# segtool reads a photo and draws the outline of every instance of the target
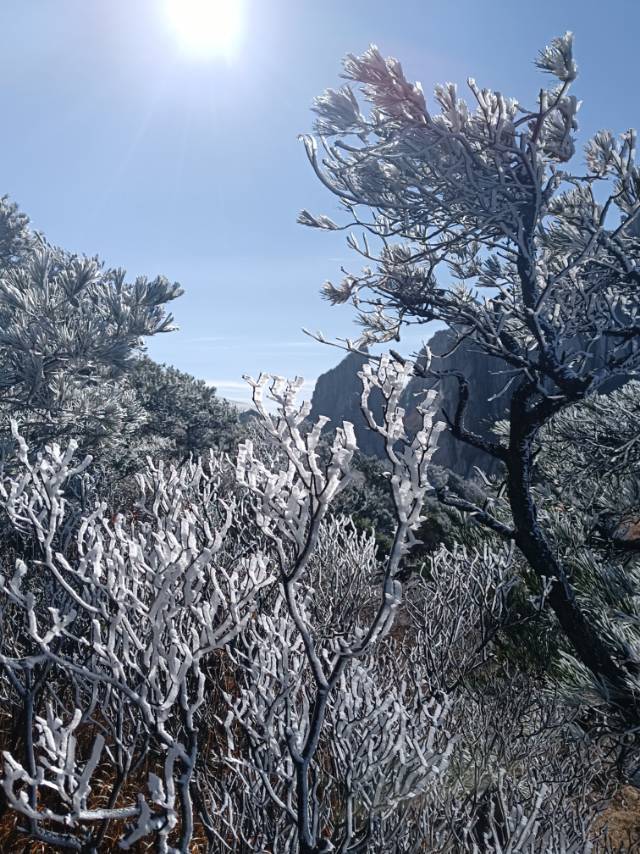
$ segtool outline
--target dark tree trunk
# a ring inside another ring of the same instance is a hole
[[[533,462],[534,440],[540,426],[547,417],[536,418],[527,407],[527,394],[521,389],[512,397],[510,443],[506,461],[508,473],[509,498],[517,545],[540,581],[553,578],[548,597],[548,601],[578,658],[602,684],[609,695],[610,702],[619,708],[625,719],[638,721],[638,699],[628,685],[628,675],[616,659],[613,649],[605,643],[594,625],[585,615],[577,599],[568,574],[538,522],[536,508],[531,491]]]

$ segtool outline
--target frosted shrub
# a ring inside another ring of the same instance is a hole
[[[371,426],[384,438],[397,523],[392,547],[384,562],[376,557],[374,533],[359,532],[348,518],[331,515],[331,502],[348,481],[355,444],[349,423],[337,430],[329,454],[322,458],[318,444],[323,421],[307,426],[308,407],[294,402],[300,383],[262,376],[254,385],[254,398],[271,452],[259,457],[251,440],[240,447],[234,471],[227,458],[213,455],[177,466],[150,462],[137,479],[139,498],[134,513],[112,517],[103,503],[66,527],[65,481],[90,470],[90,459],[75,462],[73,442],[64,450],[52,443],[32,461],[14,425],[20,465],[0,485],[3,513],[25,544],[22,557],[0,577],[2,691],[15,709],[15,738],[5,751],[2,784],[7,807],[17,813],[25,834],[51,848],[98,852],[115,843],[125,851],[145,842],[168,854],[197,850],[253,852],[392,851],[497,851],[583,850],[591,812],[577,831],[571,825],[579,798],[567,775],[546,781],[529,772],[520,755],[535,731],[570,733],[561,709],[550,724],[539,709],[542,694],[528,683],[517,722],[496,742],[509,718],[500,668],[493,670],[494,639],[509,614],[512,551],[440,552],[431,558],[427,577],[410,578],[405,597],[398,575],[420,524],[436,433],[430,396],[420,407],[422,425],[408,436],[398,402],[413,366],[385,357],[363,368],[363,407]],[[575,758],[546,735],[537,740],[539,759],[575,770]],[[381,421],[375,421],[368,404],[371,390],[379,389],[385,402]],[[262,404],[267,387],[279,406],[274,416]],[[561,813],[568,832],[548,830]]]
[[[5,511],[16,528],[30,528],[40,549],[40,559],[28,565],[21,560],[0,584],[15,635],[25,644],[21,657],[3,654],[2,662],[30,720],[40,696],[52,692],[47,715],[36,720],[40,741],[30,746],[25,767],[7,754],[4,787],[10,805],[28,815],[31,833],[46,843],[73,846],[87,835],[97,844],[100,836],[81,829],[75,838],[61,829],[114,818],[135,817],[138,822],[123,840],[124,847],[155,830],[162,850],[173,850],[166,841],[181,817],[178,850],[185,850],[192,833],[191,785],[198,751],[199,713],[205,699],[204,662],[240,631],[255,606],[255,594],[271,581],[264,556],[258,551],[245,556],[223,546],[236,509],[232,497],[226,502],[218,493],[220,474],[215,460],[206,473],[202,462],[190,462],[178,469],[150,463],[147,472],[138,477],[141,497],[135,519],[109,518],[103,505],[82,520],[65,554],[58,550],[58,534],[66,510],[61,488],[67,478],[89,462],[72,467],[73,444],[64,453],[54,444],[32,464],[21,444],[22,473],[1,488]],[[87,805],[92,776],[101,758],[113,764],[114,785],[111,794],[117,798],[119,787],[151,744],[164,756],[158,772],[148,773],[148,797],[138,796],[127,807],[90,809]],[[59,812],[43,813],[48,825],[59,824],[59,830],[43,829],[36,809],[42,787],[59,795]],[[83,767],[76,754],[76,730],[97,728],[89,762]],[[47,778],[52,762],[65,768],[64,777]],[[68,710],[69,691],[78,705]]]

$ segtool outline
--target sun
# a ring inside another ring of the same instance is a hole
[[[243,26],[243,0],[166,0],[166,8],[168,20],[183,50],[190,55],[202,59],[231,56],[238,46]]]

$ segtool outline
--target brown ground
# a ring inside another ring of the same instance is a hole
[[[614,798],[611,804],[604,812],[598,824],[599,828],[606,826],[614,850],[626,854],[639,854],[640,850],[640,790],[630,786],[624,786]]]

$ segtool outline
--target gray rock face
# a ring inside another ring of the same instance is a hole
[[[469,429],[485,437],[490,436],[492,424],[505,415],[508,399],[507,395],[492,399],[505,386],[504,363],[475,350],[472,344],[464,344],[449,354],[452,342],[451,332],[442,330],[435,333],[429,343],[433,356],[432,366],[437,370],[462,370],[471,383],[472,393],[465,422]],[[318,378],[312,400],[311,419],[326,414],[331,420],[326,429],[334,429],[344,420],[351,421],[354,425],[359,447],[366,454],[383,457],[383,445],[380,437],[367,426],[360,409],[361,384],[357,374],[367,358],[351,352],[335,367]],[[482,452],[457,441],[446,431],[439,436],[439,446],[433,458],[435,464],[448,468],[464,477],[471,476],[476,465],[488,473],[495,473],[497,469],[496,461]],[[415,378],[408,384],[403,402],[407,415],[407,425],[410,430],[418,426],[417,406],[431,382]],[[453,377],[442,380],[436,405],[439,412],[444,411],[453,416],[457,402],[457,382]],[[374,415],[380,413],[381,399],[372,400]]]
[[[428,344],[433,356],[432,366],[435,371],[460,371],[469,382],[471,392],[465,419],[466,428],[485,438],[491,438],[493,424],[506,416],[511,394],[510,388],[505,391],[508,366],[501,360],[481,352],[473,342],[464,342],[451,352],[453,334],[444,329],[435,333]],[[366,357],[350,352],[336,367],[319,377],[311,403],[311,416],[327,415],[331,420],[326,429],[334,429],[344,421],[351,421],[355,428],[359,448],[366,454],[383,458],[384,452],[381,438],[368,427],[360,410],[360,397],[362,388],[358,374]],[[433,456],[434,464],[447,468],[465,478],[471,477],[476,466],[488,474],[497,474],[500,464],[490,456],[453,438],[449,431],[444,431],[438,438],[438,449]],[[407,414],[407,425],[410,430],[418,428],[417,405],[432,382],[415,378],[408,384],[402,403]],[[444,420],[443,411],[453,418],[458,400],[458,382],[453,376],[441,380],[436,404],[439,420]],[[601,361],[606,344],[602,340],[590,348],[595,363]],[[625,379],[617,377],[600,389],[605,394],[624,384]],[[380,416],[382,399],[372,400],[374,414]],[[577,339],[570,343],[576,349],[584,348],[584,343]]]
[[[334,430],[344,421],[350,421],[354,425],[359,449],[367,455],[381,457],[384,453],[383,443],[379,435],[370,429],[365,420],[360,406],[362,387],[358,374],[367,358],[357,353],[349,353],[338,365],[320,376],[317,380],[313,394],[310,418],[315,421],[321,414],[330,418],[330,423],[325,427],[325,431]],[[381,399],[372,400],[374,413],[379,414],[381,407]]]
[[[492,438],[492,426],[496,421],[506,417],[511,391],[506,388],[508,366],[502,360],[486,355],[471,342],[464,342],[452,351],[453,335],[449,330],[440,330],[434,334],[428,344],[433,356],[432,368],[437,371],[460,371],[470,383],[470,397],[465,418],[465,427],[484,438]],[[360,449],[367,455],[384,457],[383,444],[379,436],[368,427],[360,410],[361,383],[357,375],[367,357],[351,352],[334,368],[318,378],[312,401],[312,419],[324,414],[331,419],[326,429],[334,429],[344,420],[351,421],[354,425]],[[485,453],[454,439],[448,430],[440,434],[438,448],[433,457],[433,463],[444,467],[465,478],[470,478],[476,466],[488,474],[497,474],[501,465]],[[407,387],[402,403],[406,412],[407,426],[410,432],[418,427],[417,405],[432,382],[414,378]],[[436,406],[440,420],[444,420],[443,411],[453,418],[458,400],[458,383],[454,377],[441,379]],[[601,362],[606,348],[606,343],[602,340],[591,345],[590,350],[595,363]],[[608,393],[624,384],[625,378],[617,377],[600,388],[601,393]],[[380,398],[372,401],[374,413],[378,418],[382,402]],[[576,349],[584,349],[584,343],[577,338],[569,344]]]
[[[465,416],[465,427],[484,438],[495,438],[491,433],[493,424],[506,416],[509,400],[509,392],[502,393],[507,381],[505,374],[507,366],[502,360],[488,356],[470,342],[465,342],[451,352],[453,337],[449,331],[442,330],[435,333],[429,342],[432,355],[432,368],[437,371],[457,371],[462,373],[469,382],[471,393]],[[499,465],[494,458],[454,438],[448,430],[439,435],[438,448],[433,457],[433,463],[445,467],[466,478],[471,476],[476,466],[489,474],[498,473]],[[453,419],[458,401],[458,383],[455,377],[445,377],[440,382],[436,405],[440,420],[444,420],[443,412]],[[417,414],[411,400],[418,402],[420,394],[431,384],[416,378],[409,385],[406,392],[406,403],[409,430],[417,427]]]

